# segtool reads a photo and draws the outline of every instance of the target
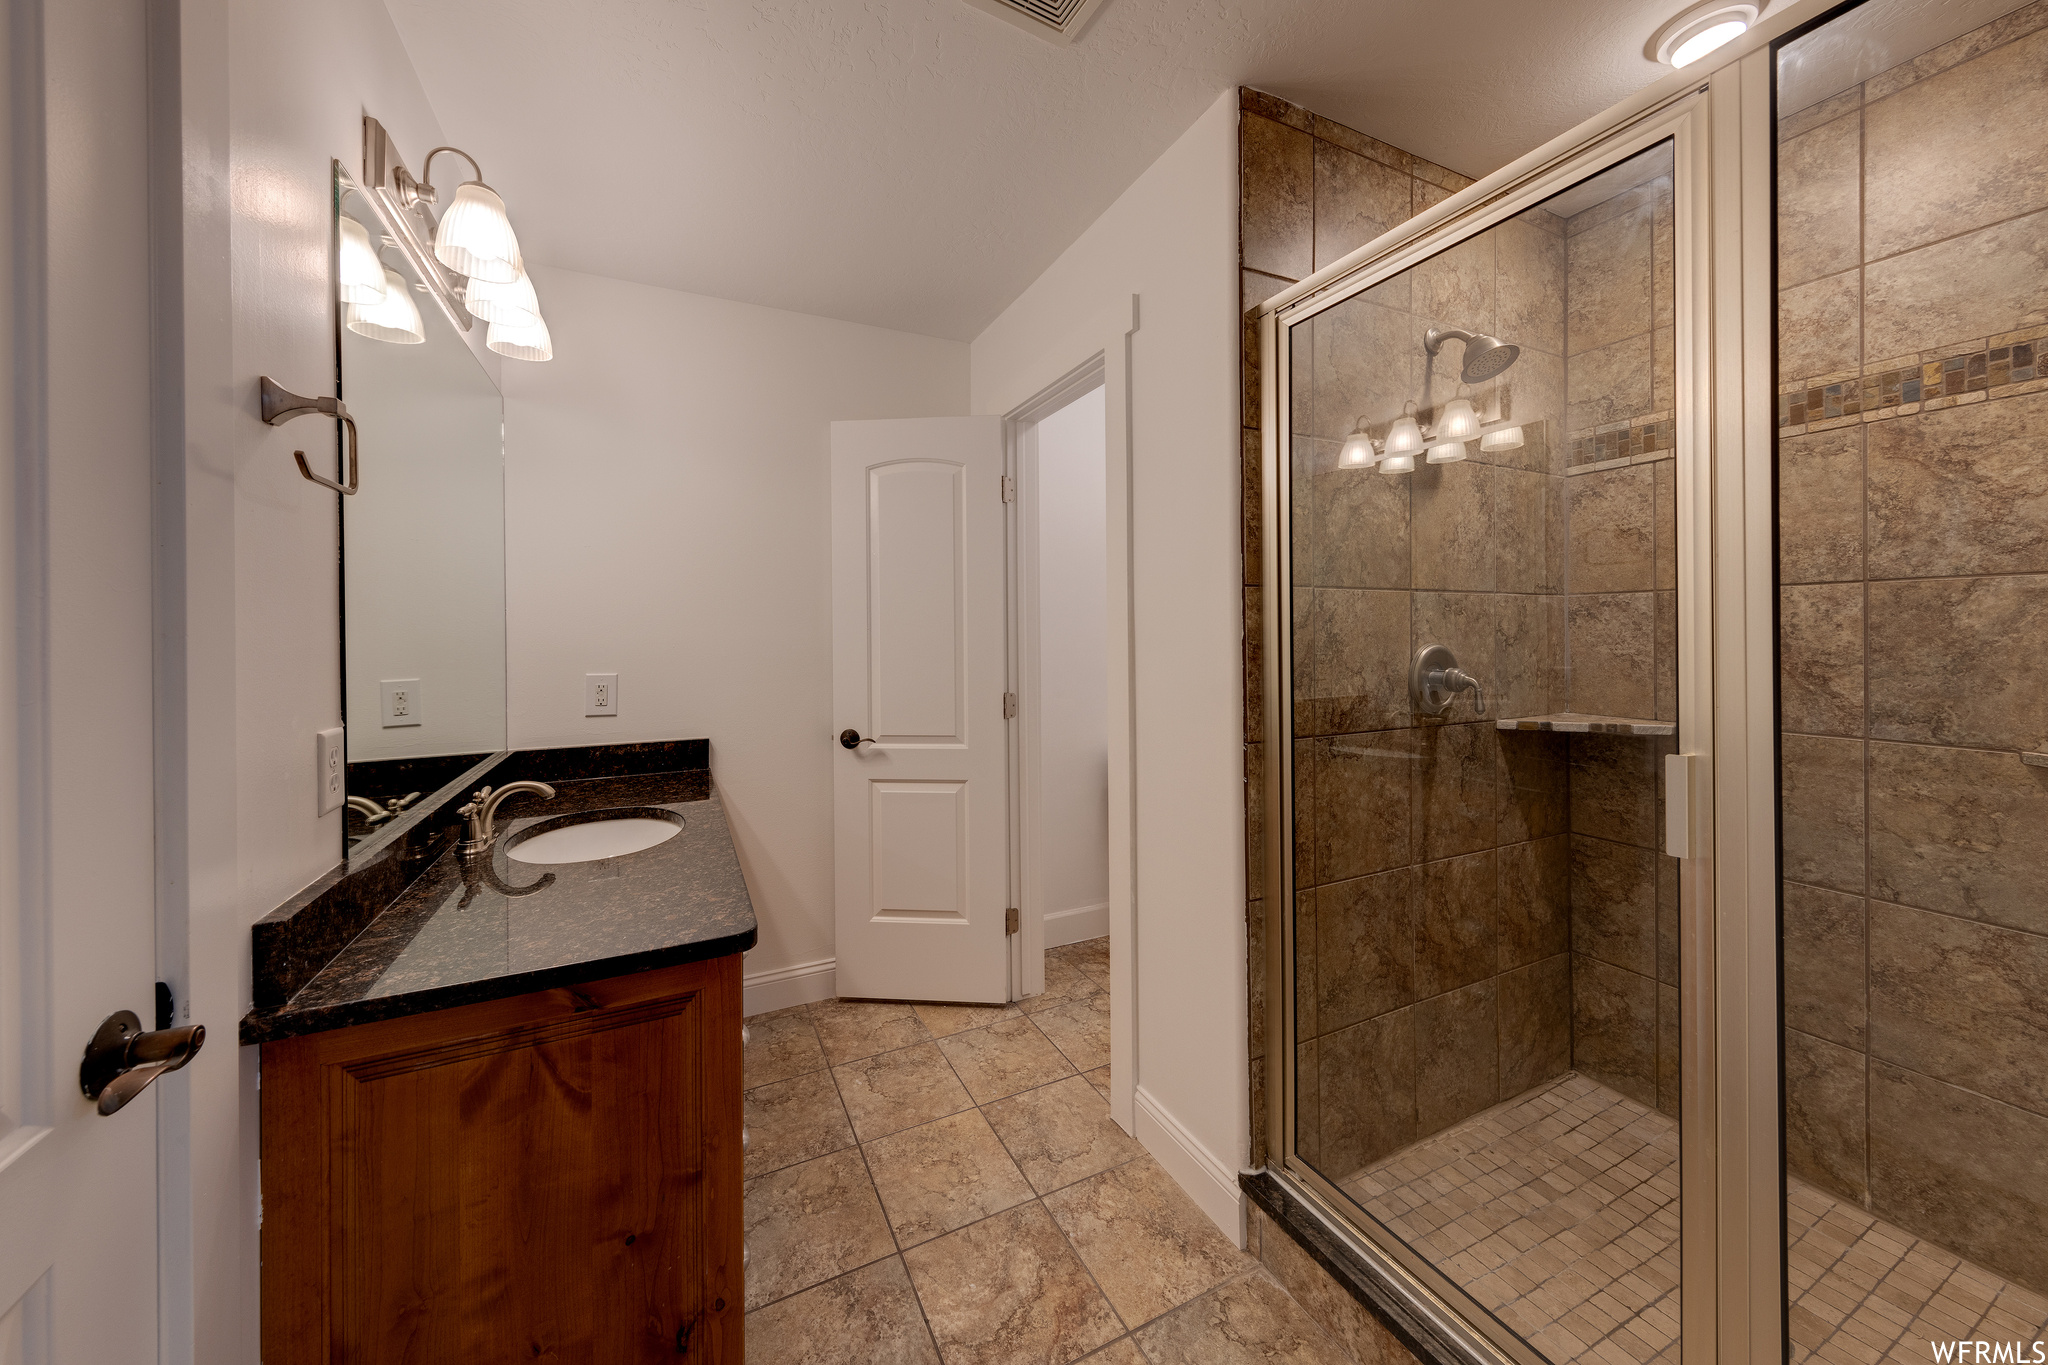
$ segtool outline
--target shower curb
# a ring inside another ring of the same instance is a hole
[[[1429,1365],[1498,1365],[1497,1361],[1471,1351],[1467,1346],[1446,1336],[1411,1308],[1405,1292],[1380,1269],[1336,1237],[1310,1206],[1266,1169],[1239,1172],[1239,1186],[1267,1217],[1405,1346],[1419,1360]]]

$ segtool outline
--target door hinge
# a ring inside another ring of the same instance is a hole
[[[1016,718],[1018,712],[1018,698],[1015,692],[1004,692],[1003,697],[1003,718],[1008,719]]]
[[[1015,502],[1016,486],[1014,476],[1006,475],[1002,476],[1001,489],[1002,499],[1006,504]]]
[[[1019,910],[1015,907],[1008,907],[1006,911],[1006,935],[1014,935],[1018,933],[1020,928]]]

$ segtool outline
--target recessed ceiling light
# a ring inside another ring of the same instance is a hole
[[[1658,29],[1646,45],[1645,54],[1650,60],[1675,67],[1684,67],[1740,36],[1758,20],[1768,0],[1705,0],[1686,9]]]

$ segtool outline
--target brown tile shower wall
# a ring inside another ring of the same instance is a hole
[[[1570,544],[1569,709],[1590,714],[1671,720],[1676,718],[1676,565],[1673,442],[1675,398],[1672,184],[1667,173],[1577,213],[1565,222],[1567,299],[1565,314],[1566,465]]]
[[[1564,223],[1543,214],[1467,242],[1359,303],[1326,314],[1294,366],[1305,382],[1296,418],[1296,796],[1301,828],[1296,929],[1302,1153],[1337,1176],[1561,1072],[1570,1064],[1569,835],[1564,736],[1499,731],[1462,699],[1447,724],[1417,725],[1406,703],[1406,663],[1417,644],[1441,640],[1492,683],[1501,713],[1546,713],[1561,704],[1563,615]],[[1246,91],[1242,126],[1244,299],[1247,309],[1470,182],[1268,96]],[[1525,448],[1395,478],[1334,468],[1339,441],[1362,413],[1384,422],[1420,384],[1421,333],[1431,322],[1501,333],[1524,346],[1514,410],[1529,440]],[[1255,1160],[1264,1161],[1263,710],[1260,688],[1258,352],[1255,327],[1245,335],[1246,715]]]
[[[1663,756],[1676,751],[1671,738],[1571,735],[1568,801],[1570,805],[1569,876],[1573,1068],[1638,1102],[1679,1116],[1678,894],[1675,862],[1661,853]]]
[[[2038,362],[2048,331],[2048,3],[2037,3],[1780,123],[1779,480],[1787,1155],[1792,1172],[2036,1291],[2048,1284],[2048,799],[2048,771],[2020,758],[2048,748],[2048,379]]]
[[[1265,1040],[1265,915],[1264,728],[1261,602],[1260,397],[1258,328],[1248,311],[1289,285],[1472,182],[1467,178],[1265,93],[1241,89],[1241,284],[1244,309],[1242,439],[1246,734],[1247,877],[1253,1165],[1264,1165],[1267,1070]]]
[[[1676,513],[1672,433],[1675,413],[1671,179],[1663,174],[1573,215],[1563,223],[1566,248],[1565,369],[1569,710],[1592,714],[1666,720],[1676,719]],[[1672,739],[1573,734],[1570,743],[1573,1066],[1631,1098],[1676,1116],[1678,1109],[1677,900],[1675,866],[1660,852],[1661,765]]]

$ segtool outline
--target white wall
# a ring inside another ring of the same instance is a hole
[[[967,406],[967,345],[537,266],[533,272],[556,344],[552,363],[506,363],[510,744],[528,748],[706,736],[762,930],[745,968],[750,976],[828,959],[833,953],[829,421],[962,414]],[[618,717],[582,715],[585,672],[619,673]]]
[[[1087,353],[1057,354],[1109,307],[1139,295],[1140,326],[1130,339],[1137,883],[1137,1102],[1139,1135],[1226,1230],[1241,1236],[1234,1173],[1246,1156],[1248,1125],[1244,898],[1237,236],[1237,95],[1229,90],[972,345],[974,411],[999,411],[1017,402],[1019,378],[1081,364]]]
[[[300,393],[331,393],[334,369],[333,307],[328,287],[331,161],[360,165],[363,112],[378,116],[413,160],[442,140],[438,124],[381,0],[190,0],[151,11],[159,202],[181,232],[163,232],[155,322],[182,332],[183,354],[166,362],[166,471],[158,488],[159,622],[157,777],[160,806],[158,968],[178,993],[183,1017],[208,1025],[212,1039],[198,1060],[158,1089],[166,1361],[257,1361],[256,1052],[235,1046],[235,1024],[250,1004],[249,924],[336,863],[341,845],[341,815],[316,816],[313,733],[340,720],[335,496],[301,479],[291,458],[317,424],[269,428],[257,417],[257,375],[266,374]]]
[[[1049,927],[1049,944],[1106,933],[1109,895],[1106,658],[1105,394],[1099,386],[1035,424],[1039,653],[1038,699],[1041,771],[1042,897],[1048,920],[1066,916],[1071,934]],[[1098,913],[1077,917],[1069,913],[1079,909]]]

